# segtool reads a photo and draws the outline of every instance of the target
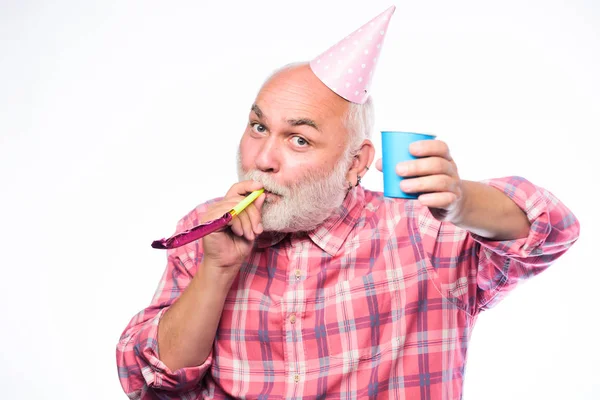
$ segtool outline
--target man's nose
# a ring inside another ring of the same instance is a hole
[[[255,162],[256,166],[260,171],[265,172],[275,173],[279,171],[281,152],[280,143],[278,143],[277,138],[272,135],[264,140],[257,155]]]

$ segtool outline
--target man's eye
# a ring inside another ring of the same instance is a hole
[[[257,123],[252,123],[251,128],[257,133],[262,133],[266,132],[266,128],[264,125]]]
[[[294,136],[292,139],[294,143],[295,144],[300,147],[304,147],[309,145],[308,141],[303,138],[299,136]]]

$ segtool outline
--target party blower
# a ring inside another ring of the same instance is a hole
[[[186,231],[176,234],[169,238],[153,241],[151,246],[156,249],[171,249],[179,247],[199,239],[224,227],[236,216],[240,214],[243,210],[260,196],[264,191],[264,189],[259,189],[249,194],[232,209],[221,217],[217,219],[205,222]]]

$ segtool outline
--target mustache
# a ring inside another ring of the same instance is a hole
[[[266,191],[280,196],[287,196],[291,195],[292,191],[289,187],[280,184],[273,179],[269,174],[256,170],[250,170],[244,174],[244,180],[252,180],[261,183]]]

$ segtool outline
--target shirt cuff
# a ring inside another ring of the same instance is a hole
[[[551,227],[547,202],[546,197],[540,188],[523,178],[519,177],[509,177],[505,178],[482,181],[482,182],[503,192],[525,212],[531,226],[527,237],[512,240],[498,241],[490,240],[471,232],[472,238],[486,248],[497,254],[514,258],[526,258],[542,254],[542,246],[550,233]]]
[[[158,339],[158,325],[161,318],[168,309],[164,308],[152,319],[147,322],[144,328],[140,331],[135,349],[137,355],[146,361],[145,365],[141,368],[144,379],[150,388],[171,391],[183,392],[195,388],[199,383],[212,364],[212,351],[204,362],[199,366],[181,368],[175,371],[171,371],[159,358]]]

